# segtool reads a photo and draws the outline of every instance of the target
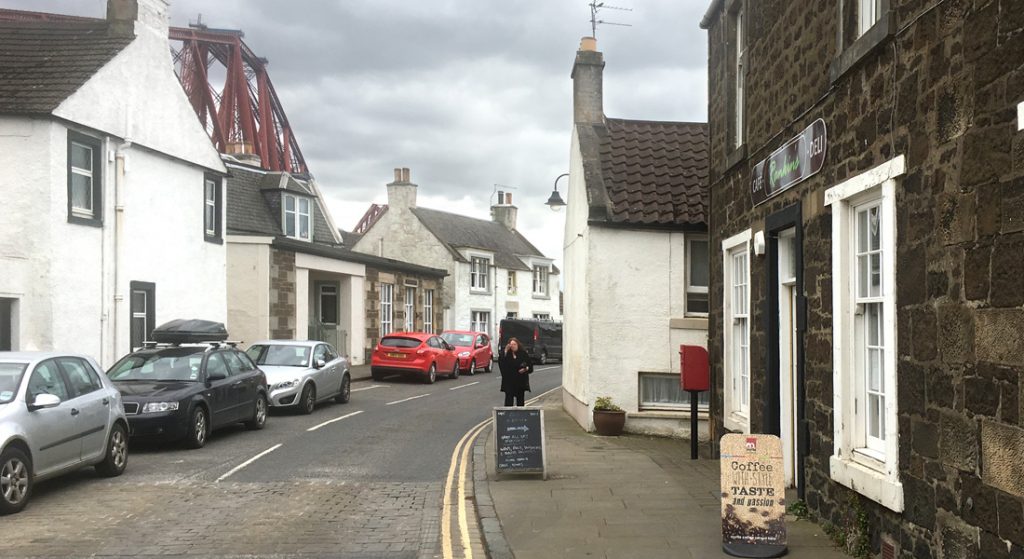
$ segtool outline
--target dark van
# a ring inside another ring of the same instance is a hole
[[[504,350],[509,338],[514,337],[518,339],[529,353],[535,363],[544,364],[554,360],[561,362],[562,358],[562,323],[548,320],[532,319],[504,319],[500,322],[498,351]]]

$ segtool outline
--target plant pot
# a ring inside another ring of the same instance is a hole
[[[593,420],[597,434],[603,436],[617,436],[622,434],[627,414],[623,411],[611,411],[593,410]]]

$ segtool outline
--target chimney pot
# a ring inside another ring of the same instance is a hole
[[[595,52],[597,51],[596,38],[592,37],[582,37],[581,40],[579,50],[582,51]]]
[[[395,168],[394,171],[394,182],[399,183],[397,182],[401,182],[402,178],[402,169],[400,168]]]
[[[410,168],[402,168],[402,178],[403,182],[411,182],[410,172]]]
[[[505,194],[507,195],[506,196],[505,203],[511,205],[512,203],[512,193],[510,192]]]

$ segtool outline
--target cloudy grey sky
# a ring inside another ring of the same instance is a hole
[[[488,219],[494,184],[514,186],[514,200],[519,208],[519,229],[548,256],[561,260],[563,216],[544,207],[555,177],[568,170],[571,123],[571,67],[580,37],[590,35],[588,0],[293,0],[171,0],[171,25],[185,26],[200,14],[209,27],[243,29],[246,43],[259,55],[270,59],[269,72],[309,165],[326,196],[338,227],[351,230],[371,202],[386,202],[385,184],[392,180],[394,167],[409,167],[418,188],[419,205]],[[599,18],[633,25],[598,27],[598,47],[606,57],[604,110],[608,116],[652,120],[706,121],[706,34],[697,26],[710,0],[609,0],[606,4],[625,7],[633,11],[601,11]],[[107,0],[0,0],[3,7],[103,17]]]

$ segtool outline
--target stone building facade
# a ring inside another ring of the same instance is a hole
[[[848,533],[849,540],[876,554],[892,546],[896,557],[1024,557],[1024,347],[1024,141],[1017,110],[1024,97],[1024,7],[1010,0],[976,0],[856,2],[713,0],[702,24],[709,39],[709,107],[711,294],[709,325],[715,435],[736,431],[780,434],[786,448],[787,476],[814,515]]]
[[[382,300],[382,285],[393,285],[392,322],[391,331],[401,330],[440,333],[443,328],[444,308],[440,303],[442,290],[444,286],[443,276],[432,277],[395,270],[367,266],[365,282],[366,290],[365,325],[366,329],[365,362],[369,363],[372,352],[382,334]],[[410,308],[412,312],[412,323],[408,322]],[[409,298],[412,294],[411,305]]]

